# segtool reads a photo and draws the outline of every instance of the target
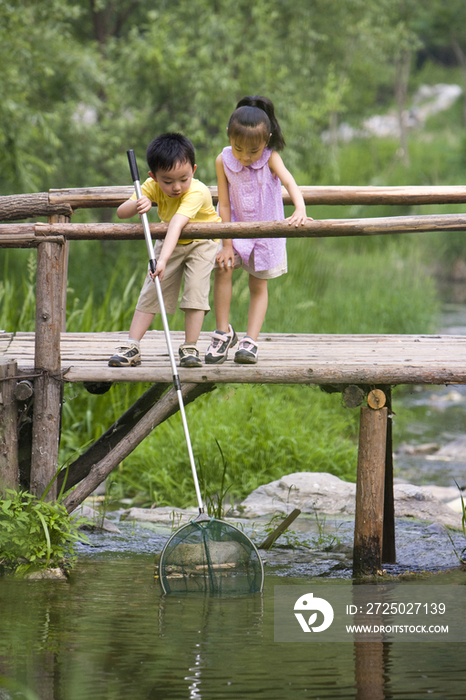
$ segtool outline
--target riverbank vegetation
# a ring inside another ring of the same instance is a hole
[[[45,497],[39,498],[26,492],[7,490],[5,497],[0,499],[0,574],[7,572],[14,572],[18,575],[23,575],[37,569],[59,567],[65,571],[75,563],[74,545],[79,541],[88,541],[84,534],[78,530],[85,523],[84,518],[70,518],[65,508],[58,502],[48,502]]]
[[[199,179],[215,185],[214,157],[226,145],[225,124],[237,100],[245,94],[267,94],[274,102],[287,142],[283,158],[300,185],[428,185],[463,184],[465,135],[463,99],[409,127],[406,116],[420,114],[415,98],[421,85],[465,84],[461,56],[466,55],[465,10],[460,0],[452,0],[447,11],[440,2],[365,2],[263,0],[231,4],[198,0],[154,3],[89,3],[85,0],[49,0],[25,3],[21,15],[1,0],[0,55],[5,70],[0,103],[0,187],[3,194],[129,183],[125,150],[134,148],[142,164],[146,144],[159,132],[181,130],[196,144]],[[463,254],[463,233],[288,241],[289,274],[272,282],[264,332],[335,333],[425,333],[435,331],[440,299],[437,282]],[[356,478],[357,411],[342,408],[339,395],[326,395],[316,387],[226,386],[186,407],[196,456],[206,490],[219,490],[224,462],[229,497],[240,499],[256,486],[295,470],[327,471],[349,480]],[[124,330],[129,326],[146,265],[145,244],[130,242],[71,242],[70,252],[67,329],[71,331]],[[158,428],[111,476],[111,493],[144,504],[192,505],[194,496],[180,421],[177,415]],[[97,438],[147,387],[114,385],[106,395],[90,396],[80,384],[65,386],[60,461],[63,466]],[[0,327],[9,331],[34,329],[35,252],[0,249]],[[439,207],[308,207],[314,219],[462,211],[462,204]],[[246,275],[236,275],[231,323],[240,331],[245,330],[248,300]],[[385,136],[361,133],[364,120],[372,116],[392,114],[399,128]],[[76,211],[73,221],[114,220],[114,211]],[[183,329],[183,314],[179,312],[169,321],[172,329]],[[356,135],[346,141],[341,123],[346,122]],[[203,330],[214,330],[213,313],[207,316]]]

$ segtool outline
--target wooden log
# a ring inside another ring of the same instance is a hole
[[[41,497],[55,475],[57,470],[60,427],[62,386],[61,376],[60,337],[62,318],[62,310],[61,303],[62,297],[63,267],[62,246],[56,243],[42,242],[38,248],[36,304],[35,331],[35,371],[41,374],[34,381],[35,396],[33,415],[33,428],[31,470],[31,491]],[[56,500],[56,481],[47,494],[48,500]]]
[[[37,247],[38,242],[35,231],[35,224],[0,224],[0,248],[28,248]]]
[[[383,204],[402,205],[466,203],[466,186],[413,186],[397,187],[345,186],[300,186],[300,190],[306,204],[313,205],[323,204],[330,205],[379,205]],[[50,205],[69,204],[74,208],[116,207],[130,197],[135,189],[131,186],[116,186],[112,187],[79,188],[71,189],[50,189],[49,194]],[[286,189],[282,187],[283,204],[293,204]],[[218,194],[217,187],[209,187],[214,203],[218,202]]]
[[[382,559],[385,462],[387,425],[387,408],[375,410],[368,407],[362,407],[361,412],[357,474],[356,505],[353,568],[354,576],[375,575],[381,568]]]
[[[25,235],[0,236],[0,248],[7,248],[22,249],[37,248],[40,242],[36,236],[24,234]],[[50,242],[56,242],[61,244],[65,243],[63,237],[54,236],[47,236],[46,240]]]
[[[71,216],[73,212],[70,204],[64,201],[53,204],[49,201],[49,196],[47,192],[42,193],[33,193],[9,195],[0,197],[0,221],[9,221],[27,219],[27,218],[44,216],[48,217],[54,214],[61,214]]]
[[[69,513],[79,506],[111,472],[115,468],[133,451],[152,430],[178,409],[178,398],[175,389],[171,388],[138,422],[118,443],[113,449],[98,462],[93,465],[89,473],[64,500],[63,504]],[[188,402],[210,390],[210,386],[191,384],[183,384],[181,388],[184,401]]]
[[[386,444],[385,467],[384,504],[382,563],[396,564],[395,518],[394,488],[393,479],[393,442],[392,393],[390,385],[382,387],[386,397],[387,417],[387,431]]]
[[[72,217],[73,210],[79,208],[115,208],[128,199],[134,190],[132,186],[81,188],[69,189],[52,189],[47,193],[30,193],[0,197],[0,221],[16,221],[34,217],[58,215]],[[398,187],[316,186],[311,187],[304,186],[300,188],[307,205],[324,205],[378,205],[382,204],[403,205],[466,203],[466,187],[462,186],[420,187],[416,186]],[[286,189],[282,188],[283,202],[287,205],[292,203]],[[209,187],[215,205],[218,199],[216,187]]]
[[[20,380],[16,385],[14,390],[14,394],[16,399],[21,402],[25,402],[33,396],[34,390],[33,383],[28,380]]]
[[[359,386],[351,384],[344,388],[342,392],[342,399],[345,407],[350,408],[354,408],[361,405],[364,399],[365,395],[365,389]]]
[[[258,548],[266,550],[270,549],[275,542],[285,531],[298,516],[301,512],[301,510],[296,508],[287,516],[259,546]]]
[[[380,389],[374,389],[369,392],[367,400],[368,404],[370,408],[375,409],[384,408],[386,401],[386,397],[384,392]]]
[[[20,404],[20,411],[18,433],[18,456],[20,479],[20,487],[25,490],[29,491],[31,487],[31,466],[32,446],[33,430],[32,432],[33,420],[34,395]]]
[[[62,257],[60,265],[61,271],[61,307],[62,311],[61,328],[61,332],[66,332],[66,319],[67,297],[68,270],[69,250],[69,240],[65,239],[61,249],[61,255]],[[70,217],[58,214],[50,217],[48,223],[61,225],[63,226],[62,230],[65,235],[66,233],[66,227],[70,222]]]
[[[245,366],[234,366],[226,363],[220,366],[204,366],[200,369],[181,369],[180,376],[183,382],[216,383],[247,383],[324,385],[340,383],[363,384],[430,384],[434,385],[453,384],[466,384],[466,366],[459,364],[455,367],[445,362],[437,366],[425,363],[405,366],[389,362],[374,366],[361,360],[354,366],[344,366],[339,360],[326,363],[314,363],[310,361],[299,366],[282,366],[278,363],[265,363],[260,360],[257,365]],[[89,367],[69,364],[63,368],[66,381],[75,382],[92,381],[96,382],[105,381],[153,382],[155,378],[162,383],[170,383],[172,377],[169,368],[160,366],[156,368],[149,365],[133,368],[123,368],[117,373],[111,368],[100,366]]]
[[[48,195],[48,199],[51,206],[57,206],[61,204],[70,204],[73,209],[82,208],[115,208],[131,197],[134,192],[134,186],[130,185],[124,186],[98,187],[63,189],[50,189]]]
[[[0,224],[0,241],[2,241],[4,236],[10,235],[11,236],[35,236],[35,226],[34,222],[29,224]]]
[[[5,493],[5,489],[18,489],[19,485],[18,442],[17,432],[18,416],[18,405],[13,392],[16,384],[17,364],[13,359],[0,362],[0,495]]]
[[[316,238],[397,234],[444,231],[466,231],[466,214],[435,215],[386,217],[355,219],[310,220],[300,227],[291,226],[286,222],[190,223],[184,228],[185,238],[202,239],[229,238]],[[71,240],[138,240],[144,238],[142,225],[137,223],[93,224],[69,224],[66,228],[66,236]],[[63,234],[63,229],[56,224],[37,223],[35,227],[36,235],[46,236]],[[164,223],[150,224],[152,238],[160,239],[165,236],[168,225]]]

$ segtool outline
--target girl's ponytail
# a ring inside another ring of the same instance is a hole
[[[236,109],[244,106],[255,107],[264,111],[269,119],[271,127],[271,135],[268,147],[277,151],[283,149],[285,145],[285,141],[281,129],[275,116],[273,103],[268,98],[261,96],[246,96],[239,101],[236,107]]]

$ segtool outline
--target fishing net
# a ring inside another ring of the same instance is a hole
[[[262,561],[254,544],[243,532],[233,525],[207,516],[192,521],[174,533],[167,542],[161,554],[159,562],[159,575],[162,588],[165,593],[200,592],[218,595],[229,594],[253,593],[262,591],[264,575]]]
[[[154,280],[173,376],[173,386],[177,394],[182,421],[199,509],[199,516],[173,534],[165,546],[160,556],[159,569],[160,582],[165,593],[176,592],[202,592],[214,594],[231,593],[254,593],[262,590],[263,582],[263,566],[255,546],[244,533],[234,526],[206,515],[203,510],[203,505],[185,411],[180,381],[176,365],[159,277],[155,276]],[[155,274],[157,265],[147,215],[143,213],[141,216],[149,259],[150,271]],[[142,197],[142,193],[134,150],[130,149],[127,154],[136,194],[138,200]]]

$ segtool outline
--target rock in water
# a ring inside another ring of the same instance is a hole
[[[212,541],[208,541],[208,552],[211,564],[215,567],[231,564],[234,566],[244,565],[247,561],[248,556],[244,548],[238,542],[232,541],[218,542]],[[205,566],[208,562],[204,544],[200,542],[191,544],[182,542],[174,547],[167,557],[166,564],[187,567],[191,569],[197,566]]]

